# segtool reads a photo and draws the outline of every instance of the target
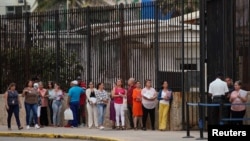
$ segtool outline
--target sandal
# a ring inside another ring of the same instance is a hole
[[[120,127],[118,126],[117,125],[115,129],[117,130],[120,130]]]
[[[125,126],[122,126],[122,130],[126,130]]]

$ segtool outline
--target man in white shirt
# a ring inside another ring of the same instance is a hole
[[[222,73],[218,73],[217,76],[217,78],[209,84],[209,95],[210,95],[212,99],[212,103],[215,104],[224,104],[225,102],[225,94],[230,91],[229,90],[226,82],[224,81],[223,80],[223,75]],[[224,105],[221,109],[222,110],[220,115],[220,108],[219,106],[216,106],[211,109],[212,110],[211,112],[213,119],[210,120],[212,125],[218,124],[220,123],[220,119],[223,118],[227,117],[225,112],[227,107],[225,106]]]

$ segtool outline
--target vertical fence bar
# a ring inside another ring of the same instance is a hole
[[[2,28],[2,20],[3,16],[1,14],[0,16],[0,68],[3,68],[2,63],[3,65],[2,61],[3,59],[2,50],[2,31],[3,33]],[[0,69],[0,93],[2,93],[3,89],[2,90],[3,86],[3,80],[2,82],[3,78],[3,71],[4,70]]]
[[[236,31],[235,33],[236,29],[236,0],[231,0],[231,6],[230,4],[231,9],[230,11],[232,16],[231,21],[232,19],[231,23],[232,21],[231,28],[233,30],[229,30],[231,31],[232,39],[230,42],[230,43],[233,47],[232,48],[233,53],[232,51],[233,58],[236,58]],[[232,69],[234,70],[232,75],[232,79],[235,80],[236,80],[236,76],[238,75],[236,75],[238,71],[237,72],[238,68],[237,65],[236,60],[234,60],[232,65],[233,67]],[[250,4],[249,2],[249,6],[250,8]],[[250,14],[248,15],[250,16]],[[248,18],[250,19],[250,17]],[[250,27],[250,24],[249,25]],[[250,36],[249,37],[250,39]]]
[[[159,16],[158,18],[159,12],[158,14],[159,10],[159,5],[157,0],[154,4],[155,8],[154,7],[155,13],[154,11],[155,15],[154,14],[155,18],[155,27],[154,31],[155,29],[154,39],[155,37],[154,41],[155,40],[154,44],[155,60],[154,58],[155,62],[155,88],[159,89],[158,88],[159,84],[158,78],[159,64],[159,40],[158,41],[159,35],[158,37],[159,31]]]
[[[124,5],[122,2],[119,6],[119,20],[120,38],[119,36],[120,40],[120,62],[121,60],[120,71],[122,80],[125,81],[127,79],[128,75],[127,73],[129,72],[128,63],[127,58],[128,58],[125,41],[124,34]]]
[[[91,20],[90,16],[91,14],[91,10],[89,6],[86,9],[86,13],[85,17],[87,22],[87,50],[86,48],[87,54],[87,77],[86,75],[87,82],[94,81],[90,79],[92,79],[92,78],[91,67],[92,69],[91,64],[91,44],[92,46],[91,42],[92,38],[91,40],[91,23],[90,19]]]
[[[25,38],[24,36],[25,40],[25,76],[26,80],[30,79],[30,32],[29,34],[30,30],[30,26],[29,28],[30,22],[30,14],[31,13],[27,12],[25,14]]]
[[[204,79],[205,73],[205,1],[200,1],[200,89],[200,102],[203,103],[205,102],[205,77]],[[203,133],[205,124],[205,111],[204,113],[205,108],[206,107],[202,106],[198,108],[200,109],[199,115],[199,119],[201,123],[200,130],[200,138],[198,139],[204,139]]]
[[[182,138],[193,138],[193,136],[190,136],[190,127],[189,123],[190,125],[189,112],[189,106],[187,102],[185,104],[186,110],[186,114],[185,112],[187,121],[185,122],[187,122],[186,125],[186,136]]]
[[[60,39],[59,35],[60,37],[59,33],[60,29],[59,14],[59,12],[57,9],[54,14],[55,14],[55,27],[56,31],[55,35],[56,39],[56,73],[55,77],[56,77],[55,79],[58,83],[59,81],[60,77],[59,79],[60,73],[59,64],[60,60],[59,62],[60,54]]]
[[[182,115],[185,115],[185,102],[186,98],[185,93],[184,87],[185,89],[185,84],[184,80],[185,82],[184,65],[184,53],[185,47],[184,49],[185,44],[184,41],[185,43],[184,34],[184,0],[182,0],[181,7],[182,11],[181,9],[182,13],[181,11],[182,17],[181,15],[182,30],[181,34],[182,34],[181,44],[182,50],[182,54],[181,52],[182,57],[180,58],[182,58],[181,63],[182,67],[181,68],[182,77],[181,79],[182,83],[181,87],[182,85],[181,91],[182,89]],[[182,116],[182,127],[184,130],[185,126],[185,116]]]

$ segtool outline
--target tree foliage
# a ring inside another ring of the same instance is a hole
[[[56,78],[58,78],[57,82],[58,81],[63,89],[67,90],[69,86],[70,81],[76,78],[76,76],[81,75],[83,71],[83,67],[78,58],[77,57],[76,53],[71,53],[66,49],[55,50],[55,47],[32,47],[27,55],[27,48],[11,48],[5,48],[1,55],[1,59],[3,60],[2,65],[2,79],[3,86],[2,91],[4,91],[8,84],[12,82],[17,83],[17,89],[22,90],[25,84],[26,80],[26,75],[27,75],[25,71],[28,70],[29,75],[31,80],[34,77],[39,76],[41,80],[45,82],[50,81],[56,81]],[[28,55],[29,60],[25,59]]]

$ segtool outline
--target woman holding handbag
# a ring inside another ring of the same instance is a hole
[[[96,93],[97,89],[94,86],[93,82],[89,82],[89,87],[86,91],[86,98],[87,96],[86,101],[87,105],[88,119],[88,127],[91,128],[92,128],[93,124],[94,124],[97,129],[98,127],[98,117],[97,112],[96,97]]]

